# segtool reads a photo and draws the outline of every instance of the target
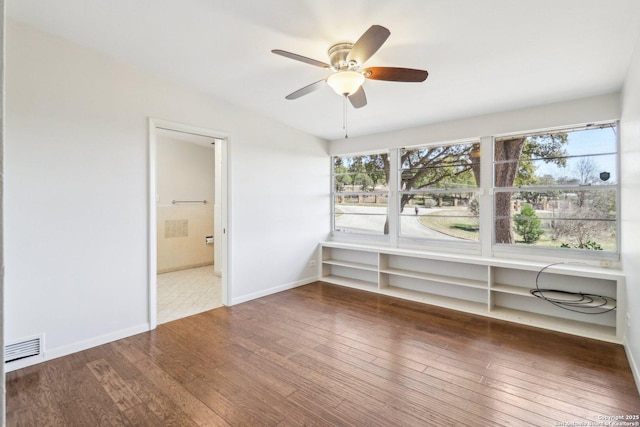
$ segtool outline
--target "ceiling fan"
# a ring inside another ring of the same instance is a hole
[[[427,77],[429,73],[425,70],[391,67],[376,67],[360,68],[382,46],[390,35],[390,31],[385,27],[378,25],[373,25],[354,43],[336,43],[328,49],[329,63],[327,63],[279,49],[271,50],[276,54],[305,63],[334,71],[328,78],[317,81],[298,90],[286,96],[289,101],[308,94],[322,87],[325,81],[337,94],[348,98],[353,107],[358,108],[364,107],[367,103],[366,95],[362,86],[366,79],[402,82],[423,82]]]

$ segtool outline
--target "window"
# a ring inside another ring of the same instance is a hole
[[[333,157],[333,229],[338,232],[377,235],[383,235],[388,233],[389,165],[389,156],[387,152],[367,155],[338,157]]]
[[[573,257],[578,256],[614,258],[619,250],[618,226],[619,187],[616,124],[606,123],[551,131],[485,138],[460,143],[428,145],[367,154],[333,157],[333,236],[357,235],[366,239],[387,239],[391,245],[417,245],[429,250],[447,250],[486,255],[514,253]]]
[[[609,124],[561,131],[496,138],[494,152],[494,222],[495,226],[494,237],[496,244],[525,246],[540,248],[565,248],[614,251],[618,249],[617,226],[617,197],[618,191],[617,154],[617,139],[614,126]]]
[[[480,153],[479,142],[462,144],[423,147],[400,150],[399,192],[400,220],[399,232],[401,237],[410,238],[434,239],[452,241],[479,241],[479,202],[477,196],[478,185],[480,180]]]

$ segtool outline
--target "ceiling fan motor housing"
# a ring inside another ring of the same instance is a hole
[[[356,61],[348,61],[347,58],[354,44],[350,43],[342,42],[344,43],[338,43],[330,47],[328,51],[328,55],[330,60],[331,65],[334,69],[338,71],[343,70],[356,70],[359,65]]]

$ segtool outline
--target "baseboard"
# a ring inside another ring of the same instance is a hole
[[[91,348],[141,333],[149,331],[149,324],[146,323],[133,327],[116,331],[103,335],[68,345],[43,351],[42,355],[18,360],[5,364],[5,372],[9,372],[61,357]]]
[[[632,353],[631,353],[629,344],[625,335],[623,342],[623,344],[628,361],[632,371],[638,392],[640,393],[640,371]]]
[[[215,265],[211,262],[207,261],[208,262],[197,263],[171,267],[165,268],[158,268],[157,270],[157,274],[162,274],[179,271],[197,268],[211,266]]]
[[[277,286],[261,291],[238,297],[232,299],[232,305],[238,304],[249,301],[283,291],[290,289],[308,284],[319,280],[319,276],[315,276],[303,279],[293,282]]]

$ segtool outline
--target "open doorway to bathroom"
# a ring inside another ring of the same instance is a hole
[[[226,258],[226,143],[226,136],[218,132],[152,119],[150,123],[150,194],[154,196],[150,203],[150,305],[150,327],[216,308],[227,303]]]

